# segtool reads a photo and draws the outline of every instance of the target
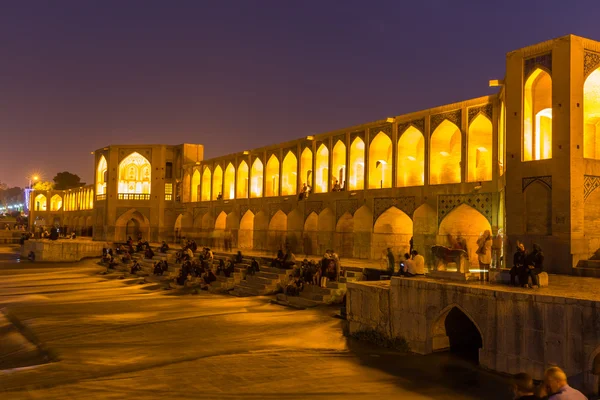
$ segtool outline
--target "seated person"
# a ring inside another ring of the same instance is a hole
[[[71,239],[76,239],[76,235],[75,232],[72,232],[71,237]]]
[[[234,264],[232,260],[228,260],[223,271],[226,277],[229,278],[233,273],[235,269]]]
[[[169,249],[169,247],[165,241],[163,241],[161,246],[159,250],[160,253],[167,253],[167,252]]]
[[[162,268],[163,272],[167,272],[169,267],[167,262],[168,261],[164,260],[162,262]]]
[[[109,255],[108,265],[108,269],[114,269],[114,268],[117,264],[116,260],[114,258],[112,255]]]
[[[412,250],[411,254],[414,265],[415,270],[414,271],[414,275],[418,276],[426,274],[425,273],[425,261],[424,257],[417,252],[417,250]]]
[[[238,264],[243,262],[243,258],[242,253],[241,251],[238,251],[234,259],[234,263]]]
[[[135,261],[130,270],[131,275],[132,274],[136,274],[135,273],[141,270],[141,268],[140,264],[136,261]]]
[[[163,275],[162,261],[158,261],[160,262],[155,263],[153,273],[154,275],[161,276]]]
[[[277,253],[277,254],[276,258],[272,261],[270,266],[274,268],[281,268],[283,267],[284,255],[282,250],[280,248]]]
[[[407,277],[413,277],[417,274],[415,274],[416,270],[415,263],[411,258],[410,254],[406,253],[404,255],[404,260],[401,262],[400,267],[399,275],[403,275]]]
[[[215,275],[211,269],[207,269],[204,274],[203,277],[205,284],[209,285],[217,279]]]
[[[191,239],[188,246],[192,249],[193,252],[195,252],[197,251],[197,245],[195,241],[195,240],[192,239],[192,241]]]
[[[253,258],[250,265],[247,270],[247,273],[251,275],[253,275],[258,272],[260,272],[260,268],[258,262]]]
[[[148,246],[145,251],[144,256],[144,258],[148,259],[152,259],[154,257],[154,253],[152,249]]]
[[[219,259],[219,263],[217,267],[217,270],[216,275],[220,275],[222,271],[223,273],[225,269],[225,264],[223,259]]]
[[[303,289],[304,287],[304,282],[301,276],[300,277],[300,272],[298,269],[294,274],[294,276],[290,282],[286,287],[285,293],[289,296],[298,296]]]
[[[136,252],[140,252],[144,250],[144,245],[142,241],[139,241],[136,245]]]
[[[186,264],[184,264],[180,270],[178,277],[176,279],[176,283],[179,285],[184,285],[187,280],[189,275],[189,271],[187,267],[186,269]]]
[[[32,251],[31,250],[28,254],[28,257],[27,257],[29,261],[35,261],[35,253]]]
[[[184,254],[184,258],[189,261],[193,259],[194,255],[192,250],[189,246],[185,251]]]
[[[131,262],[132,258],[130,253],[128,252],[124,252],[121,259],[123,263],[127,263]]]
[[[292,252],[288,250],[285,255],[283,259],[282,266],[285,269],[289,269],[293,268],[296,264],[295,256]]]

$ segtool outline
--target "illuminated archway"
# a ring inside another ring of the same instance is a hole
[[[334,239],[335,248],[341,257],[354,257],[354,226],[352,214],[345,212],[338,221],[336,225]]]
[[[224,178],[224,191],[223,195],[224,199],[235,199],[235,168],[232,163],[229,163],[225,171]]]
[[[285,241],[287,233],[287,215],[279,209],[272,218],[268,227],[268,249],[272,251],[276,251],[280,249],[285,250]]]
[[[185,172],[183,180],[183,202],[188,202],[190,201],[191,183],[191,179],[190,174],[189,172]],[[197,196],[197,190],[196,192],[196,198]]]
[[[279,161],[275,155],[271,155],[267,163],[266,170],[265,193],[265,197],[278,196],[279,194]]]
[[[462,144],[461,132],[455,124],[446,119],[436,128],[431,137],[430,166],[430,184],[448,184],[461,182],[461,142]]]
[[[552,158],[552,80],[550,75],[543,70],[538,68],[530,75],[525,84],[524,92],[523,149],[523,160],[526,161],[548,159]]]
[[[584,84],[583,104],[584,112],[584,158],[600,159],[600,68],[598,68],[587,77]]]
[[[398,254],[402,255],[409,252],[410,246],[410,240],[413,234],[413,222],[407,214],[395,207],[391,207],[378,217],[374,225],[373,234],[372,258],[378,258],[387,248],[391,248],[394,254]]]
[[[332,177],[331,182],[333,188],[337,181],[341,188],[347,189],[346,174],[346,148],[345,143],[338,139],[333,149],[332,160]]]
[[[151,164],[145,157],[136,152],[133,152],[124,159],[123,159],[119,165],[119,195],[134,194],[144,194],[149,200],[151,177]],[[119,196],[119,198],[128,198],[132,196]],[[132,198],[136,198],[139,196],[135,196]]]
[[[290,151],[286,155],[283,160],[282,169],[282,191],[281,195],[292,195],[296,194],[297,190],[297,173],[298,165],[296,156]]]
[[[254,220],[254,215],[252,211],[248,210],[243,216],[240,222],[240,226],[238,236],[238,247],[241,249],[253,249]]]
[[[115,227],[114,240],[117,241],[124,242],[129,236],[135,239],[140,232],[143,238],[150,241],[150,224],[148,218],[140,212],[135,209],[130,209],[119,217],[115,222]],[[76,225],[75,221],[71,224],[75,227]]]
[[[424,184],[424,138],[422,133],[414,127],[410,125],[401,135],[398,141],[397,166],[397,183],[398,187],[417,186]]]
[[[220,165],[218,165],[215,169],[213,173],[212,199],[217,201],[218,195],[222,195],[223,185],[223,171]]]
[[[492,179],[492,152],[493,148],[492,139],[492,123],[485,115],[479,114],[470,124],[468,132],[468,158],[467,163],[468,181],[472,182],[487,181]]]
[[[249,180],[249,169],[247,163],[243,160],[238,167],[237,176],[237,183],[236,198],[248,198]]]
[[[60,195],[56,194],[51,197],[50,206],[50,210],[53,211],[58,211],[61,209],[62,205],[62,198]]]
[[[46,211],[47,209],[47,200],[46,196],[42,194],[38,194],[34,199],[35,211]]]
[[[257,158],[254,162],[252,166],[251,175],[251,191],[250,196],[253,198],[263,197],[264,166],[261,160]]]
[[[300,185],[306,184],[312,186],[312,173],[313,155],[311,150],[307,146],[303,151],[301,155],[301,159],[300,164],[301,164],[300,171]],[[284,161],[284,170],[285,168],[285,159]]]
[[[369,174],[368,185],[369,189],[382,188],[392,188],[392,141],[385,133],[379,132],[373,139],[369,147]]]
[[[353,218],[354,238],[354,257],[367,259],[371,257],[372,251],[373,212],[365,204],[355,211]]]
[[[106,194],[107,176],[107,162],[104,156],[102,154],[98,163],[96,174],[96,183],[97,181],[96,190],[97,194],[100,195]]]
[[[201,196],[200,173],[198,170],[195,170],[192,177],[191,184],[191,200],[192,202],[196,202],[200,200]],[[210,182],[210,174],[208,177],[208,181]]]
[[[365,147],[364,142],[360,137],[356,137],[352,143],[350,149],[350,164],[349,190],[359,190],[364,189],[364,167]]]
[[[303,241],[302,243],[303,253],[307,255],[314,254],[318,254],[318,216],[314,211],[309,214],[304,224],[303,231]]]
[[[323,193],[327,192],[328,188],[329,162],[329,151],[327,147],[322,143],[317,150],[316,154],[315,173],[315,182],[314,193]]]
[[[211,197],[211,171],[209,167],[205,168],[202,174],[201,196],[201,201],[209,201]]]

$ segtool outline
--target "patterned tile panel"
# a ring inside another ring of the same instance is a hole
[[[318,216],[323,209],[323,202],[321,201],[305,201],[304,204],[304,215],[305,219],[313,212],[315,212]]]
[[[552,71],[552,53],[548,53],[546,54],[540,55],[524,60],[524,74],[525,80],[538,66],[542,67],[551,73]]]
[[[358,199],[345,199],[343,200],[337,200],[335,204],[336,204],[336,221],[339,221],[340,218],[344,213],[349,212],[352,216],[359,207]]]
[[[401,197],[374,198],[374,211],[373,216],[374,222],[387,210],[392,207],[396,207],[408,215],[412,219],[413,214],[415,209],[415,196],[405,196]]]
[[[493,110],[493,106],[490,102],[490,104],[482,105],[483,106],[472,107],[468,109],[468,122],[469,126],[470,124],[475,118],[480,113],[486,116],[490,119],[491,122],[492,118]]]
[[[592,52],[586,51],[585,50],[584,59],[584,78],[600,66],[600,54]]]
[[[550,176],[542,176],[538,177],[526,177],[522,178],[522,192],[524,192],[527,187],[532,183],[536,181],[539,181],[543,183],[551,189],[552,187],[552,177]]]
[[[586,200],[593,191],[600,187],[600,176],[598,176],[584,175],[584,200]]]
[[[472,207],[478,211],[492,224],[492,204],[493,202],[492,193],[478,193],[474,194],[470,194],[462,195],[458,194],[454,195],[438,195],[438,224],[453,210],[462,204],[466,204]]]
[[[425,125],[425,121],[423,117],[422,119],[414,120],[398,124],[398,136],[400,137],[402,133],[411,126],[413,126],[417,129],[423,134],[424,133]]]
[[[439,114],[437,114],[430,117],[430,132],[434,132],[437,127],[446,119],[453,123],[460,129],[461,125],[462,114],[462,110],[460,109],[455,111]]]

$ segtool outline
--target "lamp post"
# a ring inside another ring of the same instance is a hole
[[[34,175],[29,177],[29,189],[32,189],[32,179],[35,183],[36,182],[40,179],[39,178],[37,175]]]

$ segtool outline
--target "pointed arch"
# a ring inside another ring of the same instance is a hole
[[[430,184],[445,184],[460,183],[462,170],[461,165],[462,136],[460,129],[453,123],[446,119],[435,129],[431,137],[430,166]]]
[[[383,132],[379,132],[372,140],[369,149],[369,174],[368,185],[369,189],[384,188],[392,188],[392,142],[389,136]]]
[[[241,249],[253,249],[254,220],[255,216],[251,210],[247,210],[241,219],[238,236],[238,247]]]
[[[320,212],[318,216],[318,238],[317,242],[318,246],[318,254],[323,254],[328,249],[335,249],[334,242],[335,240],[334,236],[336,228],[336,221],[335,214],[331,208],[327,207]]]
[[[201,192],[201,196],[200,200],[203,201],[209,201],[211,198],[211,172],[210,168],[206,167],[203,172],[202,175]]]
[[[314,193],[323,193],[327,192],[328,188],[329,164],[329,151],[327,147],[322,143],[317,150],[316,154],[315,167],[315,182]]]
[[[133,152],[123,159],[119,165],[119,172],[118,177],[119,181],[118,192],[120,194],[141,194],[150,195],[151,174],[151,165],[147,158],[136,152]],[[118,196],[121,198],[126,198],[130,196]],[[148,195],[146,199],[150,199]]]
[[[350,160],[349,164],[350,168],[349,187],[350,190],[360,190],[364,189],[365,146],[364,142],[360,137],[356,137],[352,143],[350,149]]]
[[[254,198],[263,197],[264,168],[263,164],[259,158],[256,158],[252,165],[251,176],[251,197]]]
[[[264,211],[260,211],[255,214],[254,221],[253,244],[253,249],[264,250],[268,250],[268,237],[269,221],[269,217]]]
[[[227,215],[224,211],[221,211],[217,217],[215,221],[214,229],[216,230],[220,230],[224,231],[226,229]]]
[[[280,165],[278,158],[273,154],[269,157],[266,168],[265,191],[265,196],[268,197],[279,196],[279,183],[280,177],[279,173]]]
[[[372,245],[373,217],[373,212],[365,205],[363,205],[355,212],[353,217],[354,239],[354,257],[365,259],[371,258],[372,252],[371,243]]]
[[[584,84],[583,93],[584,125],[584,141],[583,143],[584,157],[592,159],[600,159],[600,68],[596,68],[586,79]]]
[[[194,170],[191,181],[191,200],[192,202],[196,202],[200,200],[201,198],[201,188],[200,173],[198,170]],[[209,179],[210,181],[210,176]]]
[[[148,218],[139,211],[133,208],[132,208],[122,214],[115,222],[115,241],[125,241],[129,236],[133,238],[137,237],[140,232],[143,238],[144,239],[150,240],[150,223]],[[72,226],[74,227],[78,226],[78,222],[72,221]]]
[[[286,155],[283,160],[282,167],[282,180],[281,195],[286,196],[291,195],[295,195],[297,191],[297,180],[298,162],[296,157],[293,152],[289,151]],[[311,160],[312,158],[312,152],[311,154]]]
[[[492,160],[493,144],[492,139],[493,133],[492,122],[488,117],[481,113],[469,124],[468,137],[468,155],[467,162],[468,182],[488,181],[492,179]]]
[[[318,250],[318,215],[314,211],[309,214],[304,223],[303,236],[303,253],[307,255],[313,254],[317,254]]]
[[[47,200],[46,196],[42,194],[38,194],[34,199],[35,211],[47,211]]]
[[[224,190],[223,195],[224,199],[235,199],[235,168],[232,163],[229,163],[225,171],[224,178]]]
[[[425,158],[424,153],[425,142],[422,132],[411,125],[402,133],[398,141],[397,156],[397,187],[419,186],[424,184],[424,162]]]
[[[372,258],[377,258],[386,251],[387,248],[391,248],[394,254],[401,254],[409,253],[410,245],[410,240],[413,234],[413,222],[409,216],[397,208],[392,206],[379,216],[375,222],[373,230],[373,235]]]
[[[191,199],[191,195],[190,195],[192,191],[191,188],[191,178],[190,174],[187,170],[184,175],[183,182],[183,202],[188,202],[192,201]],[[198,194],[197,189],[196,192],[196,198],[198,197],[197,192]],[[198,182],[199,180],[199,174],[198,176]],[[197,187],[197,184],[196,186],[193,187]]]
[[[524,91],[523,126],[523,161],[539,160],[552,158],[552,79],[549,73],[538,67],[528,78],[525,84]]]
[[[306,147],[303,151],[301,155],[300,164],[300,184],[301,186],[305,184],[312,187],[313,175],[313,154],[310,148]],[[285,159],[284,162],[285,165]]]
[[[269,223],[268,230],[268,249],[272,251],[276,251],[280,249],[285,250],[286,239],[287,231],[287,215],[283,211],[279,210],[273,215]]]
[[[106,194],[107,176],[107,162],[105,156],[101,155],[97,166],[96,173],[96,190],[98,195],[102,195]]]
[[[50,202],[50,210],[53,211],[59,211],[62,207],[62,203],[63,201],[61,196],[57,194],[56,194],[52,196]]]
[[[213,180],[212,189],[212,200],[217,200],[219,195],[223,196],[222,195],[223,185],[223,171],[220,165],[217,165],[214,170],[213,175],[212,182]]]
[[[429,328],[428,337],[431,339],[429,345],[432,351],[438,351],[446,349],[458,352],[462,355],[477,362],[479,361],[479,351],[484,348],[483,335],[482,331],[479,325],[464,308],[458,304],[454,303],[444,308],[433,321]]]
[[[334,242],[335,248],[341,257],[354,257],[354,223],[352,214],[346,211],[337,222],[335,229]]]
[[[347,189],[346,160],[346,153],[347,151],[346,146],[342,140],[338,140],[333,148],[332,159],[332,168],[331,187],[334,187],[337,182],[342,189]]]
[[[413,246],[425,259],[427,264],[430,260],[430,253],[429,249],[436,244],[438,227],[437,222],[437,212],[435,208],[425,202],[415,210],[413,214]]]
[[[237,178],[237,183],[236,198],[248,198],[249,182],[249,170],[248,165],[244,160],[238,165]]]

